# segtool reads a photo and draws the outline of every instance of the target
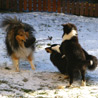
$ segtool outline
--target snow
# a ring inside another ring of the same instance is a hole
[[[15,72],[15,70],[12,64],[11,58],[7,56],[5,45],[5,41],[6,33],[3,29],[4,28],[0,28],[0,98],[12,98],[21,96],[29,98],[37,98],[42,97],[47,98],[78,98],[76,97],[83,98],[94,98],[98,97],[98,67],[93,71],[87,71],[86,75],[87,85],[86,87],[82,87],[80,86],[81,82],[81,78],[74,80],[73,84],[74,88],[57,89],[55,88],[60,85],[66,86],[68,84],[68,80],[64,79],[64,75],[60,74],[50,61],[50,58],[49,60],[50,55],[46,52],[44,48],[46,47],[50,44],[60,44],[62,40],[62,33],[63,35],[62,26],[60,25],[71,22],[76,25],[78,29],[78,33],[79,41],[82,47],[91,54],[97,57],[98,59],[98,18],[91,17],[87,17],[72,15],[68,15],[61,13],[55,13],[35,12],[32,12],[28,13],[0,13],[0,23],[5,16],[9,16],[13,17],[16,16],[22,20],[24,22],[29,24],[33,26],[35,30],[36,30],[35,35],[37,39],[36,48],[34,55],[34,62],[36,66],[36,70],[34,72],[31,68],[31,67],[27,61],[20,61],[20,72]],[[48,40],[48,37],[52,37],[52,40]],[[6,67],[10,68],[9,71]]]

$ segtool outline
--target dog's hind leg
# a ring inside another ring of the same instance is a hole
[[[31,53],[27,58],[31,66],[32,70],[35,70],[35,67],[32,60],[33,60],[32,55]]]
[[[81,86],[86,86],[85,74],[85,68],[82,68],[81,72],[82,80]]]
[[[17,72],[19,72],[19,59],[14,55],[10,56],[12,57],[13,64],[15,67]]]
[[[73,70],[68,70],[69,80],[70,78],[69,83],[70,84],[66,87],[72,87],[73,79]]]

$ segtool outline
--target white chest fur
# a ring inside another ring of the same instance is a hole
[[[72,30],[69,34],[65,34],[63,37],[63,41],[62,42],[66,40],[70,40],[73,36],[77,36],[77,31],[76,30]]]
[[[22,48],[20,47],[16,52],[15,50],[15,55],[19,58],[23,59],[27,59],[28,56],[32,53],[32,49],[30,48]]]
[[[60,52],[60,48],[59,50],[60,46],[61,45],[57,45],[57,46],[52,47],[52,49],[58,52],[59,54]]]

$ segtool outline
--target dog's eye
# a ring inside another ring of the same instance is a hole
[[[21,33],[20,36],[23,36]]]
[[[21,41],[24,42],[24,40]]]

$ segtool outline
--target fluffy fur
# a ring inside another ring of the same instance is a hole
[[[82,85],[86,85],[86,84],[85,76],[86,68],[92,69],[96,69],[95,68],[97,65],[97,61],[96,57],[92,56],[88,56],[88,55],[82,48],[78,41],[77,30],[76,26],[73,24],[69,23],[67,24],[63,24],[63,30],[64,32],[62,38],[63,36],[63,40],[61,44],[60,49],[62,55],[66,55],[67,61],[67,68],[66,66],[68,74],[70,79],[69,84],[70,87],[73,82],[73,76],[75,71],[77,70],[81,72],[82,80]],[[95,60],[95,62],[92,61]]]
[[[34,70],[35,68],[33,63],[32,62],[33,57],[32,56],[33,53],[35,48],[35,40],[36,40],[33,33],[35,30],[28,24],[24,23],[20,20],[15,17],[14,18],[8,17],[7,17],[3,19],[2,23],[2,27],[5,27],[5,29],[7,33],[5,42],[7,50],[9,56],[11,56],[13,63],[16,69],[16,71],[19,71],[19,59],[27,59],[31,65],[32,69]]]

